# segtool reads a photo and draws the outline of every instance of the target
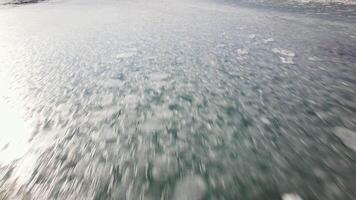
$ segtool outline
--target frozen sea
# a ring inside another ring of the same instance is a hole
[[[308,10],[298,4],[294,8],[273,6],[248,6],[232,2],[192,0],[57,0],[25,5],[5,5],[0,8],[0,199],[107,199],[130,200],[142,199],[205,200],[301,200],[356,200],[356,22],[353,7],[333,7]]]

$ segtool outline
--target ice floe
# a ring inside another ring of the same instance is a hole
[[[302,199],[298,194],[294,193],[287,193],[282,195],[282,200],[302,200]]]

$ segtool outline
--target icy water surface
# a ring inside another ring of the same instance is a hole
[[[339,199],[351,200],[356,198],[356,24],[349,20],[337,21],[311,17],[307,15],[241,7],[209,2],[163,1],[93,1],[69,0],[0,8],[0,199],[175,199],[180,200],[219,199],[235,199],[332,200]]]

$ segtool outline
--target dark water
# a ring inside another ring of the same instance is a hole
[[[356,45],[356,25],[349,20],[329,20],[298,13],[249,8],[209,2],[163,1],[68,1],[36,4],[0,9],[0,73],[1,77],[0,130],[0,199],[240,199],[327,200],[356,198],[356,144],[356,77],[355,59]]]

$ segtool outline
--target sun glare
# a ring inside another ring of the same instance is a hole
[[[20,106],[13,103],[10,99],[13,99],[12,94],[9,88],[9,83],[6,77],[2,76],[0,80],[0,123],[1,121],[0,130],[0,162],[3,164],[14,160],[20,157],[25,154],[27,150],[29,145],[28,140],[29,133],[28,132],[28,127],[26,123],[22,117],[22,110]]]

